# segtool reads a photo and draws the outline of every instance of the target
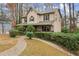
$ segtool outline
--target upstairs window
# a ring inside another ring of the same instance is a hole
[[[49,14],[45,14],[43,18],[45,20],[43,21],[48,21],[49,19]]]
[[[30,18],[30,21],[34,21],[34,17],[32,15]]]

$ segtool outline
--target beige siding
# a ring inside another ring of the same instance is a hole
[[[55,10],[55,13],[54,14],[51,14],[49,15],[50,18],[49,18],[50,20],[49,20],[52,23],[52,26],[51,26],[51,31],[54,31],[54,32],[61,32],[61,18],[59,13],[58,10]],[[30,11],[29,14],[27,15],[27,23],[29,24],[29,23],[38,23],[38,22],[42,22],[43,21],[43,15],[37,15],[37,13],[35,11]],[[29,19],[32,16],[34,17],[34,21],[29,21]],[[55,20],[55,21],[54,20]],[[53,21],[54,21],[54,22]]]
[[[79,23],[77,23],[77,27],[79,28]]]
[[[43,20],[43,15],[41,15],[39,16],[38,14],[39,19],[38,17],[38,22],[42,22]]]
[[[50,21],[52,21],[54,20],[54,15],[52,14],[49,15],[50,19],[49,17]]]
[[[56,11],[54,16],[56,21],[55,21],[53,25],[54,25],[54,32],[61,32],[61,18],[58,11]]]
[[[28,15],[27,16],[27,23],[37,23],[38,21],[38,17],[36,12],[34,11],[30,11]],[[34,17],[34,21],[30,21],[30,17],[33,16]]]

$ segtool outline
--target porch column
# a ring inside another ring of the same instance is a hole
[[[54,29],[53,24],[50,29],[50,31],[52,31],[53,33]]]

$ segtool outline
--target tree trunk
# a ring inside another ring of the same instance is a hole
[[[2,3],[0,7],[1,7],[1,17],[2,21],[1,19],[2,23],[1,21],[2,27],[2,35],[4,32],[4,28],[2,19],[3,20],[4,19],[3,16],[4,16],[2,8]]]
[[[2,23],[2,34],[4,34],[4,27],[3,24],[5,23]]]
[[[22,16],[23,12],[22,8],[23,4],[22,3],[17,5],[19,5],[19,23],[21,23]]]
[[[71,3],[69,3],[69,14],[70,26],[70,32],[72,32],[73,31],[72,26],[72,20],[71,9]]]
[[[65,3],[63,3],[64,7],[64,25],[66,28],[66,10]]]
[[[74,15],[74,3],[72,3],[72,7],[73,13],[73,31],[77,30],[76,29],[76,19]]]

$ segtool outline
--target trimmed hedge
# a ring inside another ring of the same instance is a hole
[[[68,33],[69,31],[70,30],[66,27],[63,27],[62,30],[63,33]]]
[[[26,32],[25,33],[26,29],[24,26],[18,26],[14,29],[18,30],[18,35],[24,35]]]
[[[54,33],[46,32],[48,33],[42,32],[36,32],[35,35],[35,37],[41,38],[45,40],[46,40],[57,43],[58,44],[72,51],[78,50],[79,48],[79,39],[77,38],[79,38],[76,34],[64,33]]]
[[[18,36],[18,30],[13,30],[15,29],[11,30],[10,31],[9,33],[10,37],[16,37],[17,34]]]
[[[27,32],[35,32],[35,27],[32,25],[28,25],[26,29]]]
[[[26,32],[26,36],[30,37],[29,38],[30,40],[33,36],[33,32]]]

